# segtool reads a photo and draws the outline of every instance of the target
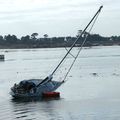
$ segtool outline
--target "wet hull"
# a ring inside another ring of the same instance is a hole
[[[33,98],[37,97],[41,98],[43,93],[46,92],[52,92],[56,90],[56,89],[60,87],[63,82],[53,81],[51,81],[43,85],[40,85],[40,86],[36,88],[36,92],[34,93],[35,92],[23,93],[25,94],[20,93],[16,93],[11,90],[10,95],[15,98]]]

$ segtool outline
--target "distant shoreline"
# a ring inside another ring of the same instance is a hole
[[[5,35],[4,37],[0,35],[0,49],[20,49],[43,48],[51,48],[66,47],[70,47],[74,42],[79,35],[76,35],[76,37],[66,36],[68,37],[54,37],[50,38],[46,33],[43,38],[37,38],[38,34],[39,33],[33,33],[30,37],[30,35],[23,36],[19,39],[18,40],[17,36],[13,35]],[[87,35],[87,39],[84,45],[85,47],[100,46],[107,46],[120,45],[120,36],[117,36],[105,37],[98,34],[91,34],[86,32],[82,35],[84,36],[79,37],[79,39],[75,45],[75,47],[77,47],[81,46],[82,43],[86,37]]]
[[[0,49],[33,49],[46,48],[65,48],[67,46],[57,47],[37,47],[39,48],[35,47],[21,47],[13,46],[15,47],[10,47],[4,46],[6,47],[0,47]],[[102,46],[100,47],[104,46],[108,47],[106,46],[120,46],[120,45],[115,45],[117,44],[113,45],[98,45],[94,46],[96,45],[92,46],[82,46],[85,47],[89,47],[89,48],[93,47],[97,47]],[[79,46],[74,46],[77,47]]]

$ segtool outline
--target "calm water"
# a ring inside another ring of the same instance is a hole
[[[61,92],[61,99],[35,100],[27,100],[23,101],[21,100],[17,101],[12,99],[12,98],[9,94],[10,88],[14,83],[24,79],[39,78],[43,78],[51,73],[52,71],[61,59],[66,52],[64,48],[40,49],[26,49],[18,50],[14,49],[10,50],[0,50],[0,54],[5,54],[5,61],[0,61],[0,120],[60,120],[120,120],[120,46],[114,46],[112,47],[102,47],[84,48],[74,66],[67,79],[68,81],[60,88],[57,91]],[[69,56],[68,61],[71,61],[71,56]],[[69,65],[67,61],[67,65],[63,67],[65,68]],[[62,74],[58,73],[59,78]],[[77,48],[74,50],[77,51]]]

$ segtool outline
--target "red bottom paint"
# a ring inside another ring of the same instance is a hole
[[[41,95],[45,98],[47,98],[51,97],[49,98],[54,97],[52,98],[56,97],[60,97],[60,93],[58,92],[45,92]]]

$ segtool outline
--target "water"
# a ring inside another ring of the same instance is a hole
[[[119,120],[120,118],[120,58],[120,46],[113,46],[111,47],[102,47],[84,48],[74,66],[67,79],[68,80],[62,87],[57,90],[61,93],[61,97],[58,99],[36,100],[35,99],[25,100],[13,100],[9,94],[10,88],[15,83],[21,81],[19,80],[34,78],[43,78],[51,73],[52,71],[61,59],[65,53],[65,49],[61,48],[41,49],[24,49],[0,50],[1,54],[5,54],[5,61],[0,61],[0,120],[41,120],[39,119],[46,120]]]

